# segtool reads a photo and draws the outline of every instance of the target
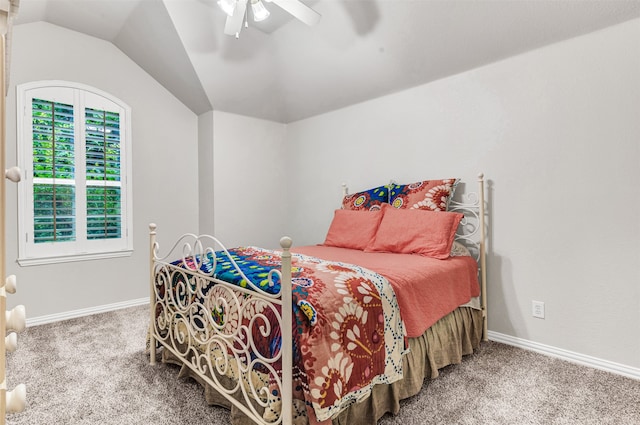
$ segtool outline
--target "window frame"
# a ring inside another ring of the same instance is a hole
[[[23,266],[130,256],[133,251],[132,169],[131,156],[132,145],[131,108],[121,100],[112,95],[94,87],[79,83],[54,80],[46,80],[26,83],[18,85],[16,98],[17,112],[17,143],[18,163],[24,177],[18,188],[18,225],[19,237],[18,263]],[[75,216],[76,236],[74,241],[34,243],[33,143],[32,98],[44,99],[73,105],[74,110],[75,194]],[[120,114],[120,142],[121,238],[87,239],[86,172],[85,107],[112,111]]]

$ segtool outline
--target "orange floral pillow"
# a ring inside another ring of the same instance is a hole
[[[391,185],[389,192],[389,202],[393,207],[401,209],[417,209],[435,211],[446,211],[450,200],[453,194],[459,179],[443,179],[439,180],[427,180],[405,185]]]

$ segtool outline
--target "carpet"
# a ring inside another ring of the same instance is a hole
[[[225,409],[206,405],[202,387],[193,381],[177,379],[179,367],[161,364],[151,367],[144,352],[148,313],[145,305],[29,328],[19,335],[17,352],[7,354],[7,380],[9,389],[22,382],[27,385],[27,407],[24,413],[7,415],[7,425],[162,425],[166,424],[221,425],[229,423],[229,414]],[[495,342],[484,342],[474,355],[467,356],[461,364],[443,368],[438,378],[427,383],[419,394],[404,401],[398,416],[388,414],[379,421],[379,425],[476,424],[503,424],[640,425],[640,381],[608,373]]]

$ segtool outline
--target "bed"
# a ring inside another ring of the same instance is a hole
[[[374,424],[387,412],[398,413],[399,401],[418,393],[425,379],[436,378],[439,368],[460,362],[463,356],[472,353],[487,336],[484,175],[478,175],[479,191],[452,197],[459,180],[453,179],[432,187],[426,199],[423,185],[385,185],[355,196],[344,193],[343,208],[336,211],[324,245],[294,247],[290,238],[281,238],[281,251],[252,247],[227,248],[213,236],[184,234],[164,256],[160,256],[155,224],[150,224],[150,323],[148,343],[151,364],[155,364],[160,349],[162,361],[181,366],[180,377],[192,377],[204,386],[207,403],[229,407],[232,424]],[[411,232],[417,234],[400,243],[397,239]],[[435,222],[445,233],[421,229],[435,229]],[[420,211],[420,207],[437,213]]]

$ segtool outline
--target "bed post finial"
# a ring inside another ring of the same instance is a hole
[[[478,175],[478,181],[480,182],[484,181],[484,173],[482,172],[481,171]]]
[[[346,183],[342,183],[342,187],[343,197],[346,197],[348,194],[348,188]]]
[[[280,239],[280,245],[283,249],[288,250],[290,249],[293,243],[291,238],[286,236]]]
[[[282,323],[281,329],[282,345],[282,385],[281,389],[282,395],[282,400],[292,400],[293,372],[293,334],[292,329],[293,323],[292,308],[292,256],[290,250],[292,243],[292,238],[285,236],[280,239],[280,244],[283,249],[282,255],[281,280]],[[281,412],[282,424],[293,424],[293,412],[292,403],[283,403]]]

